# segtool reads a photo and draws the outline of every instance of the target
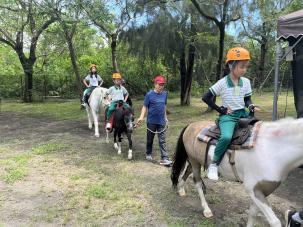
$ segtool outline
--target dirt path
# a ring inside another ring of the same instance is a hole
[[[60,226],[64,225],[71,226],[182,226],[245,226],[249,204],[249,199],[241,185],[236,183],[221,181],[217,183],[206,181],[208,189],[207,198],[215,214],[215,218],[208,220],[202,217],[202,209],[196,192],[191,182],[187,186],[188,196],[184,198],[179,198],[172,189],[169,179],[169,169],[144,161],[144,142],[141,137],[135,135],[134,142],[134,161],[126,161],[126,151],[121,156],[117,156],[111,144],[106,144],[104,139],[95,139],[92,132],[87,129],[86,121],[57,121],[53,119],[40,117],[31,117],[14,113],[1,113],[0,120],[0,226]],[[269,199],[277,215],[281,220],[284,211],[291,207],[299,208],[303,206],[303,169],[297,169],[290,175],[288,179]],[[128,148],[123,144],[124,152]],[[101,133],[101,138],[105,135]]]

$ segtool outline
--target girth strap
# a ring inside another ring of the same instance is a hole
[[[242,183],[242,182],[237,172],[235,165],[235,150],[230,150],[227,152],[229,156],[229,162],[231,166],[233,172],[238,182]]]

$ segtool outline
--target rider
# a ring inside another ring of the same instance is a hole
[[[130,107],[126,102],[127,99],[129,95],[127,90],[121,85],[122,79],[122,77],[120,73],[119,72],[115,72],[112,76],[114,84],[114,86],[110,87],[107,92],[106,95],[108,96],[109,94],[111,98],[111,102],[108,108],[106,115],[106,129],[109,130],[110,130],[112,126],[109,120],[112,113],[115,109],[116,108],[118,103],[121,102],[123,102],[123,107],[126,108],[130,108]]]
[[[303,208],[301,211],[289,210],[286,211],[285,215],[286,223],[286,227],[302,227],[303,225]]]
[[[224,77],[211,86],[208,92],[204,94],[202,100],[210,107],[218,112],[219,112],[219,124],[221,135],[217,143],[212,161],[208,169],[207,175],[209,179],[218,180],[218,166],[231,141],[233,135],[234,129],[238,122],[239,118],[245,118],[250,114],[245,111],[246,106],[250,112],[254,112],[255,107],[251,100],[252,91],[250,81],[248,78],[243,77],[247,70],[250,58],[250,54],[249,51],[241,47],[230,48],[227,54],[226,64],[224,71]],[[222,102],[222,106],[220,107],[215,104],[214,99],[217,96],[221,96]]]
[[[166,112],[167,96],[167,92],[163,91],[164,86],[166,82],[166,78],[161,75],[157,75],[154,79],[154,89],[148,92],[145,96],[144,102],[139,119],[136,121],[139,126],[143,120],[145,114],[148,110],[147,119],[147,133],[146,156],[146,160],[152,161],[152,154],[153,140],[156,133],[158,134],[158,139],[161,155],[161,159],[160,164],[168,166],[172,163],[169,159],[166,149],[166,125],[168,121],[167,119]]]
[[[101,86],[103,82],[102,78],[98,75],[97,70],[97,68],[95,64],[91,64],[90,67],[90,72],[83,80],[83,82],[86,87],[85,92],[84,90],[81,104],[81,109],[85,108],[86,104],[88,101],[89,96],[96,87],[100,85]]]

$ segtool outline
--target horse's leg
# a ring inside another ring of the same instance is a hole
[[[91,129],[92,129],[92,119],[90,107],[86,107],[86,109],[88,120],[88,128]]]
[[[110,131],[106,130],[106,143],[109,143],[109,132]]]
[[[118,132],[118,155],[122,154],[121,153],[121,140],[122,142],[121,138],[121,134],[122,133]]]
[[[92,112],[92,114],[94,121],[95,132],[95,136],[98,137],[100,136],[99,131],[98,124],[99,124],[98,120],[98,116],[96,112],[94,110],[90,111]]]
[[[267,200],[263,193],[262,192],[257,190],[253,190],[250,194],[250,196],[255,204],[261,211],[264,215],[269,223],[271,227],[282,227],[280,220],[277,218],[272,209],[269,205]]]
[[[254,224],[256,220],[257,215],[259,211],[259,210],[255,203],[252,203],[249,209],[248,219],[247,226],[248,227],[254,227]]]
[[[129,145],[128,155],[128,159],[131,160],[132,158],[132,142],[131,133],[127,133],[127,137]]]
[[[192,172],[192,167],[190,163],[188,162],[187,161],[184,169],[183,174],[183,175],[180,180],[178,184],[178,192],[180,196],[186,196],[185,187],[184,188],[185,184],[185,183],[188,177]]]
[[[118,132],[116,131],[118,130],[114,129],[114,149],[117,150],[118,150],[117,137]]]
[[[190,160],[190,162],[192,166],[193,174],[193,178],[195,185],[196,188],[199,194],[200,199],[203,210],[203,215],[207,218],[209,218],[213,216],[212,211],[211,211],[205,198],[205,196],[203,190],[203,182],[201,178],[201,164],[193,160]]]

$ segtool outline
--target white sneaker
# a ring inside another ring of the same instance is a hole
[[[207,173],[208,171],[207,176],[209,179],[217,181],[218,179],[218,169],[217,164],[210,164]]]
[[[109,122],[107,123],[106,124],[106,129],[109,130],[111,129],[111,123]]]
[[[153,159],[151,155],[146,155],[146,160],[150,161],[154,160]]]

